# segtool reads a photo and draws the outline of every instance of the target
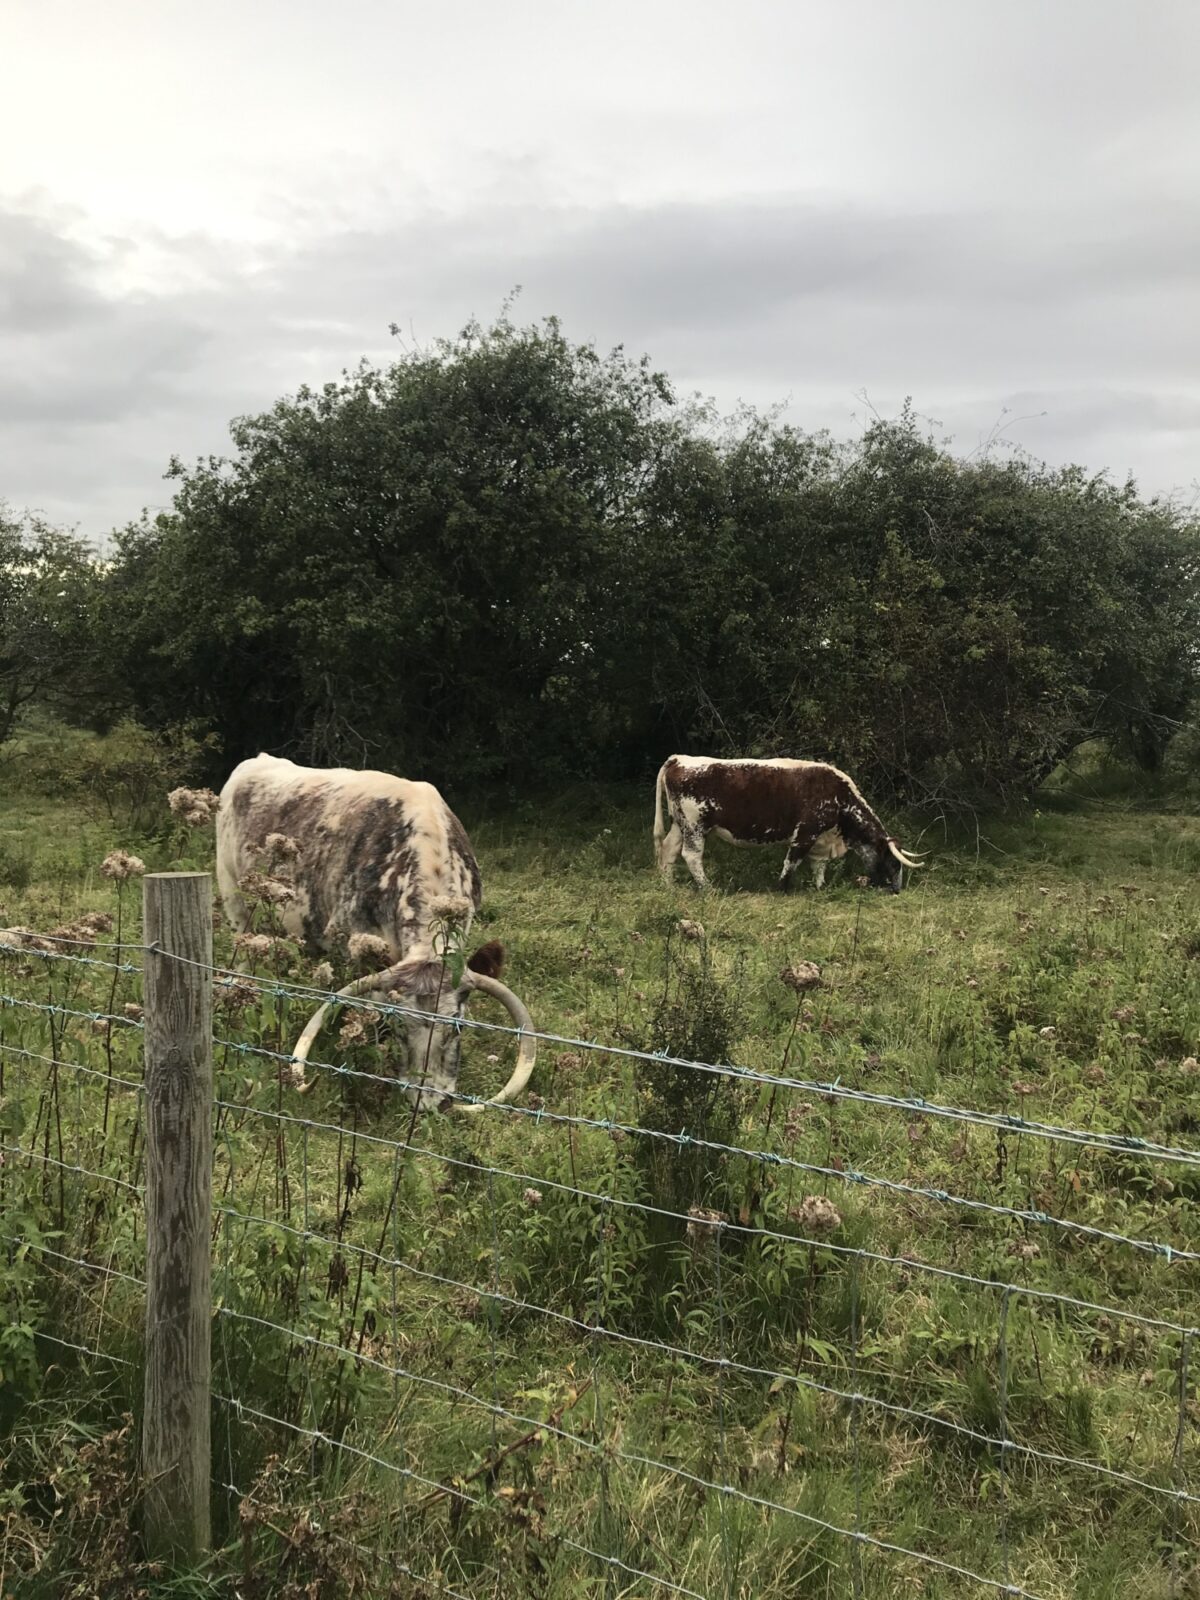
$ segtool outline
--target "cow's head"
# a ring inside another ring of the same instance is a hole
[[[878,847],[865,847],[862,852],[868,871],[868,881],[871,887],[885,889],[894,894],[899,894],[902,888],[904,868],[918,869],[925,863],[920,859],[906,854],[895,839],[888,838]]]
[[[535,1064],[536,1044],[531,1032],[520,1032],[517,1062],[509,1082],[491,1101],[467,1103],[454,1098],[460,1064],[461,1032],[457,1025],[473,991],[490,994],[505,1004],[518,1030],[532,1030],[532,1020],[522,1002],[498,979],[504,960],[503,946],[491,941],[471,955],[456,986],[448,964],[437,960],[418,958],[407,960],[348,985],[315,1012],[293,1050],[293,1066],[299,1092],[307,1092],[312,1082],[303,1082],[303,1071],[310,1047],[320,1032],[327,1012],[337,999],[370,992],[401,1006],[406,1050],[405,1092],[410,1100],[424,1109],[452,1109],[469,1113],[481,1110],[485,1104],[503,1104],[515,1098],[525,1088]]]

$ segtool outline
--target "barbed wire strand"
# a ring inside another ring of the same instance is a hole
[[[337,1440],[320,1429],[312,1429],[259,1410],[236,1398],[214,1393],[213,1400],[230,1408],[239,1419],[245,1414],[334,1449],[344,1450],[368,1464],[389,1472],[411,1482],[418,1482],[432,1491],[453,1498],[474,1509],[484,1511],[490,1509],[489,1502],[465,1492],[457,1485],[433,1480],[344,1440]],[[615,1566],[629,1574],[692,1600],[707,1600],[707,1598],[668,1579],[633,1567],[613,1556],[596,1551],[568,1536],[548,1531],[547,1537],[560,1540],[576,1551],[600,1562]],[[1035,1596],[1026,1596],[1024,1600],[1040,1600]],[[1022,1596],[1025,1591],[1013,1591]]]
[[[489,1110],[560,1124],[660,1141],[681,1148],[695,1148],[752,1159],[762,1164],[835,1180],[848,1187],[856,1185],[1002,1217],[1027,1224],[1056,1227],[1064,1231],[1162,1257],[1168,1262],[1200,1262],[1200,1252],[1158,1241],[1144,1239],[1040,1211],[985,1201],[876,1175],[852,1168],[822,1165],[775,1153],[735,1146],[683,1132],[675,1133],[623,1122],[495,1102],[447,1089],[438,1091],[439,1099],[485,1107]],[[342,1077],[399,1087],[397,1080],[328,1063],[308,1063]],[[292,1058],[264,1046],[221,1040],[216,1041],[241,1053],[289,1063]],[[413,1084],[418,1093],[429,1093],[424,1085]]]
[[[1008,1287],[1019,1294],[1126,1320],[1148,1327],[1179,1333],[1200,1334],[1200,1327],[1145,1315],[1125,1307],[1096,1302],[1027,1284],[1005,1283],[1004,1279],[990,1279],[924,1261],[912,1255],[895,1256],[840,1244],[830,1239],[815,1240],[799,1234],[728,1221],[724,1225],[748,1236],[767,1238],[787,1244],[817,1244],[833,1253],[893,1266],[901,1270],[922,1272],[954,1282],[994,1289]],[[489,1167],[409,1142],[402,1147],[410,1153],[483,1175],[488,1170],[522,1183],[539,1184],[589,1200],[604,1201],[617,1206],[687,1223],[688,1215],[646,1202],[631,1200],[556,1182],[552,1179],[505,1168]],[[336,1133],[340,1125],[234,1102],[217,1101],[217,1105],[257,1117],[287,1122],[301,1128]],[[396,1148],[397,1141],[359,1132],[358,1139],[390,1150]]]
[[[156,951],[172,960],[203,968],[227,982],[249,985],[264,993],[300,998],[313,1002],[373,1011],[382,1016],[437,1023],[461,1030],[473,1030],[527,1038],[572,1049],[684,1068],[753,1084],[786,1089],[876,1107],[1087,1146],[1117,1154],[1137,1154],[1200,1167],[1200,1149],[1164,1145],[1133,1134],[1081,1129],[1046,1123],[1009,1112],[984,1112],[917,1097],[903,1097],[855,1088],[840,1081],[797,1078],[730,1064],[711,1063],[532,1028],[521,1028],[464,1014],[452,1016],[366,995],[344,996],[329,990],[262,978]],[[312,1067],[335,1072],[345,1070],[329,1063],[309,1062]]]
[[[406,1562],[393,1550],[364,1545],[326,1527],[313,1530],[323,1537],[369,1560],[375,1568],[386,1566],[390,1572],[397,1572],[453,1600],[472,1600],[469,1596],[426,1573],[420,1573]],[[240,1505],[246,1504],[268,1513],[275,1509],[269,1502],[257,1499],[253,1494],[230,1482],[222,1482],[220,1487],[238,1499]]]
[[[1073,1457],[978,1430],[940,1415],[853,1390],[845,1390],[800,1373],[753,1366],[728,1357],[712,1357],[661,1341],[646,1340],[608,1328],[601,1319],[589,1324],[522,1301],[520,1309],[572,1323],[581,1333],[607,1338],[715,1368],[719,1385],[724,1372],[795,1385],[855,1407],[864,1405],[924,1426],[931,1425],[978,1444],[1015,1453],[1055,1466],[1070,1467],[1121,1482],[1128,1487],[1182,1503],[1200,1504],[1200,1496],[1181,1489],[1151,1483],[1133,1474],[1083,1458]],[[383,1373],[434,1388],[528,1428],[540,1428],[591,1452],[601,1447],[564,1428],[508,1409],[448,1381],[425,1376],[296,1328],[222,1305],[216,1314],[247,1322],[330,1353],[348,1357]],[[338,1250],[367,1255],[381,1265],[408,1271],[410,1265],[349,1244],[311,1235],[313,1240]],[[474,1293],[472,1285],[438,1276],[438,1282]],[[508,1296],[496,1292],[494,1299],[516,1305]],[[270,1226],[295,1233],[283,1224],[272,1221]],[[433,1276],[424,1269],[413,1269],[421,1276]],[[263,1221],[234,1213],[240,1220]],[[491,1290],[480,1291],[492,1299]]]

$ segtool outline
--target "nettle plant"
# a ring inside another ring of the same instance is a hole
[[[737,1082],[723,1073],[702,1070],[704,1065],[720,1066],[730,1061],[748,1020],[744,996],[744,957],[738,956],[729,975],[722,978],[715,970],[708,939],[698,924],[688,922],[671,929],[665,945],[662,989],[649,1019],[646,1046],[658,1059],[636,1062],[637,1115],[640,1125],[651,1132],[675,1136],[679,1142],[640,1135],[637,1142],[638,1160],[652,1197],[672,1211],[714,1205],[728,1188],[726,1154],[707,1148],[705,1143],[736,1144],[744,1107],[744,1094]]]

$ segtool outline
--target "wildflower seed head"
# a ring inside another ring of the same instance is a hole
[[[101,875],[111,880],[120,882],[145,873],[145,864],[143,860],[123,850],[115,850],[108,855],[101,864],[100,869]]]
[[[815,962],[804,960],[792,964],[784,968],[779,975],[781,982],[796,993],[802,993],[819,986],[821,982],[821,969]]]
[[[208,826],[214,821],[218,805],[218,796],[210,789],[193,790],[186,787],[178,787],[168,794],[168,804],[172,814],[181,817],[188,826],[196,828]]]
[[[686,1236],[693,1245],[708,1241],[714,1237],[727,1218],[725,1213],[692,1205],[689,1209],[686,1230]]]
[[[1041,1253],[1040,1246],[1034,1241],[1013,1239],[1006,1246],[1006,1255],[1023,1260],[1031,1260],[1039,1257]]]
[[[842,1218],[836,1207],[825,1196],[809,1195],[799,1204],[789,1208],[788,1218],[806,1232],[821,1238],[836,1231],[842,1225]]]
[[[388,963],[391,959],[391,951],[385,940],[377,935],[366,933],[355,933],[350,935],[347,944],[348,952],[352,960],[359,962]]]

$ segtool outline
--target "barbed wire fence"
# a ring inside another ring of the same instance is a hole
[[[231,1498],[222,1525],[248,1539],[273,1532],[284,1487],[324,1509],[284,1532],[288,1550],[325,1541],[440,1594],[514,1593],[516,1562],[528,1582],[568,1561],[580,1594],[670,1593],[707,1600],[761,1592],[756,1562],[826,1572],[828,1594],[889,1594],[898,1567],[947,1594],[995,1592],[1041,1600],[1070,1592],[1071,1575],[1021,1547],[1038,1499],[1081,1500],[1110,1522],[1152,1516],[1170,1595],[1182,1594],[1200,1526],[1188,1471],[1197,1251],[1181,1211],[1170,1239],[1034,1204],[957,1192],[811,1150],[796,1132],[758,1144],[646,1123],[577,1103],[486,1104],[477,1121],[433,1133],[411,1102],[424,1085],[344,1061],[308,1061],[325,1097],[305,1116],[294,1097],[289,1049],[297,1010],[334,999],[325,989],[225,968],[161,940],[146,945],[26,932],[0,949],[46,996],[0,991],[0,1215],[9,1264],[31,1259],[70,1288],[59,1327],[38,1327],[30,1339],[136,1377],[144,1358],[137,1315],[146,1290],[147,1095],[171,1093],[171,1074],[140,1075],[131,1051],[155,1021],[136,1000],[114,1005],[121,983],[144,983],[151,961],[217,999],[208,1178],[212,1274],[212,1482]],[[1009,1139],[1038,1146],[1062,1195],[1079,1195],[1079,1153],[1088,1152],[1116,1184],[1200,1167],[1200,1151],[1111,1131],[1072,1127],[538,1031],[537,1041],[616,1068],[699,1075],[714,1085],[772,1096],[806,1096],[911,1130],[940,1124],[995,1140],[994,1191],[1004,1193]],[[974,1513],[959,1526],[914,1527],[888,1493],[906,1466],[944,1459],[969,1483]],[[897,1302],[960,1315],[928,1403],[925,1350],[910,1340],[911,1371],[896,1373],[880,1356],[880,1333]],[[1043,1350],[1099,1346],[1118,1399],[1106,1410],[1043,1384]],[[637,1151],[695,1160],[737,1206],[683,1205],[678,1187],[650,1194]],[[675,1260],[673,1325],[639,1291],[639,1271],[666,1248]],[[408,1004],[368,996],[339,1000],[383,1029],[433,1017]],[[522,1030],[464,1015],[453,1026],[504,1043]],[[897,1230],[944,1246],[948,1260],[892,1245]],[[987,1271],[960,1264],[981,1239],[992,1254]],[[1161,1291],[1166,1308],[1129,1302],[1129,1288]],[[482,1097],[455,1089],[445,1099],[478,1106]],[[86,1004],[94,978],[107,1005]],[[1055,1448],[1059,1434],[1090,1448]]]

